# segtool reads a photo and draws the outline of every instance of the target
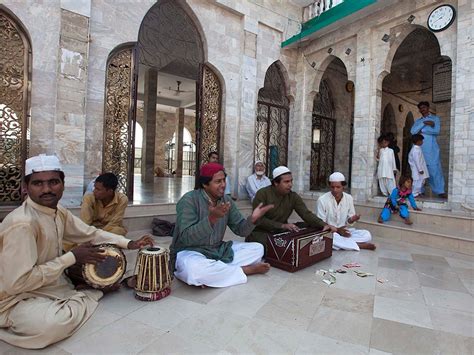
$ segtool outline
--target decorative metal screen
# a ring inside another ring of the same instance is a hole
[[[286,96],[286,92],[283,75],[275,62],[268,69],[265,78],[264,87],[259,90],[256,126],[255,151],[255,161],[259,160],[265,162],[270,176],[274,168],[281,165],[287,165],[288,159],[288,136],[289,114],[289,101]]]
[[[334,166],[335,137],[336,125],[336,121],[333,117],[333,104],[330,90],[327,82],[323,79],[320,84],[319,93],[317,94],[313,104],[312,127],[311,168],[310,175],[310,189],[315,190],[324,189],[327,185],[328,176],[333,172]]]
[[[209,67],[203,65],[201,71],[201,80],[200,87],[197,91],[199,96],[198,100],[200,109],[197,115],[196,124],[198,157],[197,164],[197,171],[202,163],[207,161],[208,154],[212,151],[219,151],[220,143],[220,129],[221,101],[222,93],[220,83],[218,78]]]
[[[136,83],[135,56],[135,48],[130,46],[119,50],[110,56],[107,63],[105,105],[104,134],[103,165],[102,170],[105,172],[112,172],[117,175],[119,181],[118,190],[128,195],[129,199],[132,199],[133,191],[134,144],[135,104]]]
[[[29,85],[31,58],[31,48],[28,40],[20,26],[7,14],[0,10],[0,204],[10,204],[21,201],[21,182],[24,169],[24,162],[27,156],[27,129],[29,106]]]

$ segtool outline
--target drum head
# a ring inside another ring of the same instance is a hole
[[[122,251],[115,246],[109,245],[101,245],[97,247],[105,251],[106,258],[103,262],[96,264],[85,264],[83,267],[83,276],[85,281],[91,286],[95,288],[102,288],[113,285],[121,280],[126,270],[126,260]]]

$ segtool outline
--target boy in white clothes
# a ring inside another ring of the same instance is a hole
[[[420,134],[416,134],[412,136],[413,146],[409,153],[408,158],[412,173],[413,183],[412,193],[414,197],[416,197],[424,194],[424,188],[423,186],[426,179],[429,178],[429,174],[428,170],[421,147],[422,146],[424,137]]]
[[[389,196],[395,187],[396,187],[395,174],[397,170],[395,160],[394,151],[390,148],[388,146],[390,142],[388,138],[384,134],[378,138],[379,150],[377,156],[378,164],[377,175],[381,192],[385,196]]]

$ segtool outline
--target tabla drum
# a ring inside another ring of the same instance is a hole
[[[101,244],[94,247],[106,254],[105,260],[97,264],[85,263],[86,264],[77,263],[67,269],[67,274],[72,281],[76,286],[80,284],[86,284],[96,289],[104,289],[120,282],[126,270],[126,266],[127,264],[125,255],[117,246],[109,244]]]
[[[156,301],[168,296],[171,292],[171,278],[169,268],[169,253],[167,249],[159,247],[150,247],[139,251],[135,268],[135,272],[137,275],[137,280],[135,288],[135,296],[138,300],[147,301]]]

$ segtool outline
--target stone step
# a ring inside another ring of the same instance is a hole
[[[357,228],[369,230],[373,235],[383,238],[408,242],[414,244],[432,247],[470,255],[474,255],[474,237],[472,233],[466,233],[455,230],[444,230],[435,225],[431,226],[414,223],[413,225],[407,225],[402,221],[398,215],[392,215],[392,219],[388,222],[382,224],[378,223],[376,217],[362,217],[357,223]]]

